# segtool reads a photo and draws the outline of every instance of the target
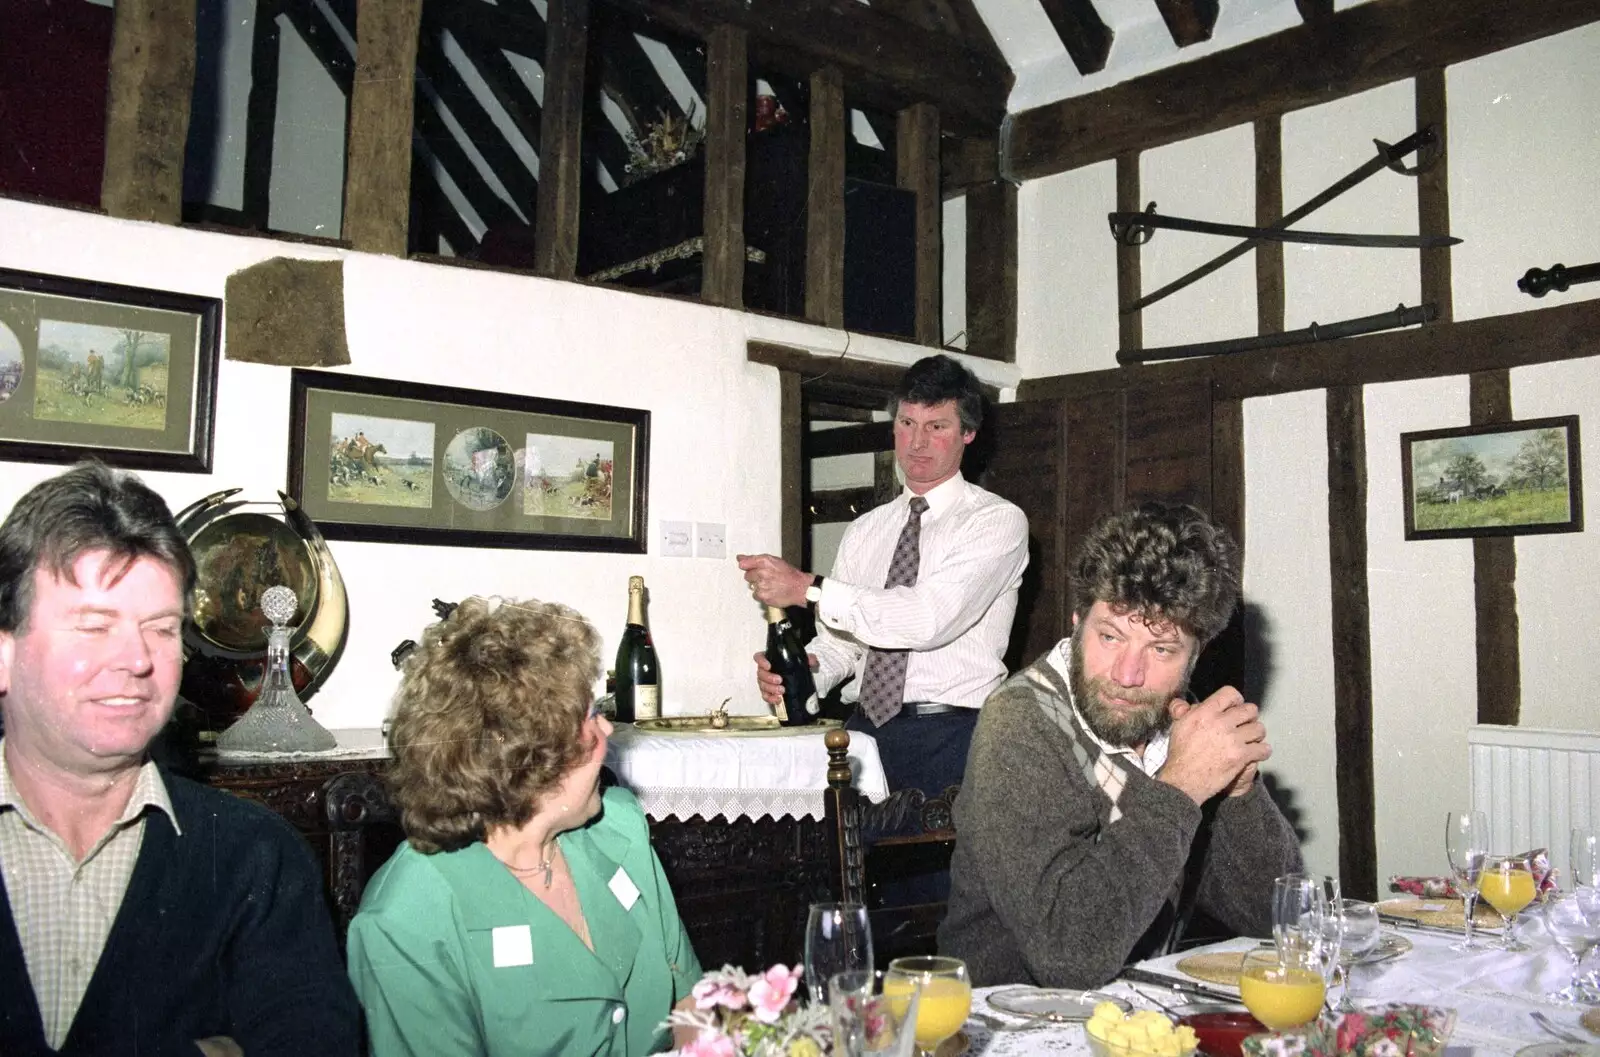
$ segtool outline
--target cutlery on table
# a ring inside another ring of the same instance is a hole
[[[1181,994],[1191,995],[1234,1006],[1240,1005],[1241,1001],[1238,995],[1191,982],[1190,981],[1135,967],[1130,966],[1123,968],[1119,975],[1120,979],[1154,985]]]
[[[1549,1034],[1558,1039],[1567,1043],[1587,1045],[1588,1040],[1558,1026],[1543,1013],[1537,1010],[1533,1010],[1530,1015],[1539,1026]]]

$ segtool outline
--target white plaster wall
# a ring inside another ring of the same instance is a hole
[[[1462,424],[1468,416],[1468,383],[1465,376],[1366,386],[1365,403],[1368,490],[1367,531],[1378,873],[1381,889],[1392,874],[1429,874],[1444,871],[1443,827],[1445,814],[1468,797],[1466,731],[1476,720],[1476,661],[1472,542],[1466,539],[1405,542],[1399,437],[1402,432]]]
[[[1118,340],[1116,244],[1108,235],[1106,214],[1116,209],[1115,163],[1110,161],[1023,183],[1018,191],[1017,364],[1025,377],[1039,377],[1116,367]]]
[[[1283,200],[1285,213],[1293,210],[1375,155],[1374,138],[1394,144],[1416,131],[1413,82],[1407,80],[1284,116],[1282,123]],[[1284,246],[1285,325],[1288,330],[1389,311],[1401,302],[1414,307],[1420,300],[1419,256],[1417,251],[1294,244]],[[1384,170],[1294,225],[1309,230],[1394,234],[1417,234],[1416,180]]]
[[[1259,680],[1258,698],[1274,754],[1265,769],[1276,797],[1301,834],[1308,868],[1314,873],[1338,874],[1339,834],[1334,745],[1334,709],[1328,545],[1326,446],[1307,440],[1325,436],[1325,390],[1314,390],[1244,401],[1243,409],[1246,451],[1245,558],[1243,589],[1252,674]]]
[[[1254,225],[1254,140],[1251,126],[1243,125],[1144,152],[1141,156],[1141,208],[1153,201],[1164,214],[1234,224]],[[1143,343],[1145,348],[1246,336],[1256,334],[1255,272],[1252,258],[1247,254],[1213,274],[1143,310]],[[1158,230],[1141,252],[1141,277],[1145,293],[1156,289],[1210,259],[1237,240],[1199,234]],[[1103,217],[1096,236],[1114,246]]]
[[[1597,678],[1593,630],[1600,622],[1600,538],[1596,537],[1594,513],[1587,513],[1585,532],[1517,536],[1517,595],[1522,666],[1520,722],[1522,726],[1600,731],[1600,722],[1590,690]],[[1512,372],[1512,405],[1515,418],[1526,419],[1572,414],[1580,416],[1580,451],[1584,497],[1600,497],[1600,451],[1595,442],[1600,416],[1600,360],[1589,358],[1517,369]]]
[[[963,349],[967,347],[966,324],[966,286],[967,208],[965,196],[959,196],[944,201],[942,209],[942,343],[953,348]]]
[[[778,374],[746,362],[744,316],[701,306],[529,278],[116,220],[0,199],[0,266],[220,297],[229,272],[278,254],[345,259],[347,329],[354,373],[648,408],[652,411],[649,507],[652,551],[660,519],[725,522],[729,557],[725,561],[523,550],[462,549],[341,542],[331,544],[349,590],[352,628],[344,656],[312,704],[329,727],[376,726],[385,714],[396,681],[387,653],[430,619],[429,600],[489,592],[562,601],[590,617],[605,638],[603,657],[612,654],[625,617],[626,577],[642,573],[652,589],[651,622],[661,657],[668,710],[705,709],[732,694],[735,706],[756,710],[748,657],[763,639],[760,612],[749,600],[731,555],[778,549]],[[242,486],[248,495],[266,499],[285,484],[289,370],[223,361],[220,374],[214,473],[207,475],[152,473],[145,477],[176,508],[223,487]],[[3,463],[0,509],[61,467]]]
[[[1466,240],[1452,251],[1456,319],[1516,312],[1600,295],[1600,284],[1581,285],[1536,301],[1516,289],[1515,282],[1531,267],[1547,268],[1558,261],[1571,266],[1600,260],[1600,144],[1595,115],[1600,112],[1600,27],[1598,23],[1449,68],[1446,78],[1450,119],[1450,190],[1453,233]]]

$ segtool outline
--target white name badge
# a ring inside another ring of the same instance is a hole
[[[493,963],[496,968],[532,965],[533,957],[530,926],[523,925],[496,927],[492,929]]]
[[[609,882],[609,887],[624,909],[629,910],[639,898],[640,891],[620,866]]]

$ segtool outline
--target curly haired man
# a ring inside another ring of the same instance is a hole
[[[973,738],[963,789],[955,807],[958,833],[948,914],[938,933],[940,950],[966,959],[974,985],[1023,982],[1047,986],[1092,987],[1106,983],[1127,963],[1167,951],[1195,905],[1239,932],[1261,935],[1271,932],[1270,889],[1275,876],[1302,868],[1296,835],[1258,780],[1258,767],[1271,753],[1257,707],[1228,685],[1197,704],[1187,699],[1188,682],[1201,651],[1227,624],[1239,597],[1239,549],[1227,532],[1193,508],[1149,504],[1104,518],[1089,533],[1072,564],[1073,635],[995,690],[986,702]]]

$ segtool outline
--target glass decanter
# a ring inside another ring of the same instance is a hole
[[[216,739],[218,754],[299,753],[327,751],[338,746],[335,737],[312,717],[295,690],[289,668],[289,623],[298,608],[298,601],[294,591],[285,585],[269,587],[262,595],[261,610],[272,624],[267,633],[268,644],[266,668],[260,693],[246,713]]]

